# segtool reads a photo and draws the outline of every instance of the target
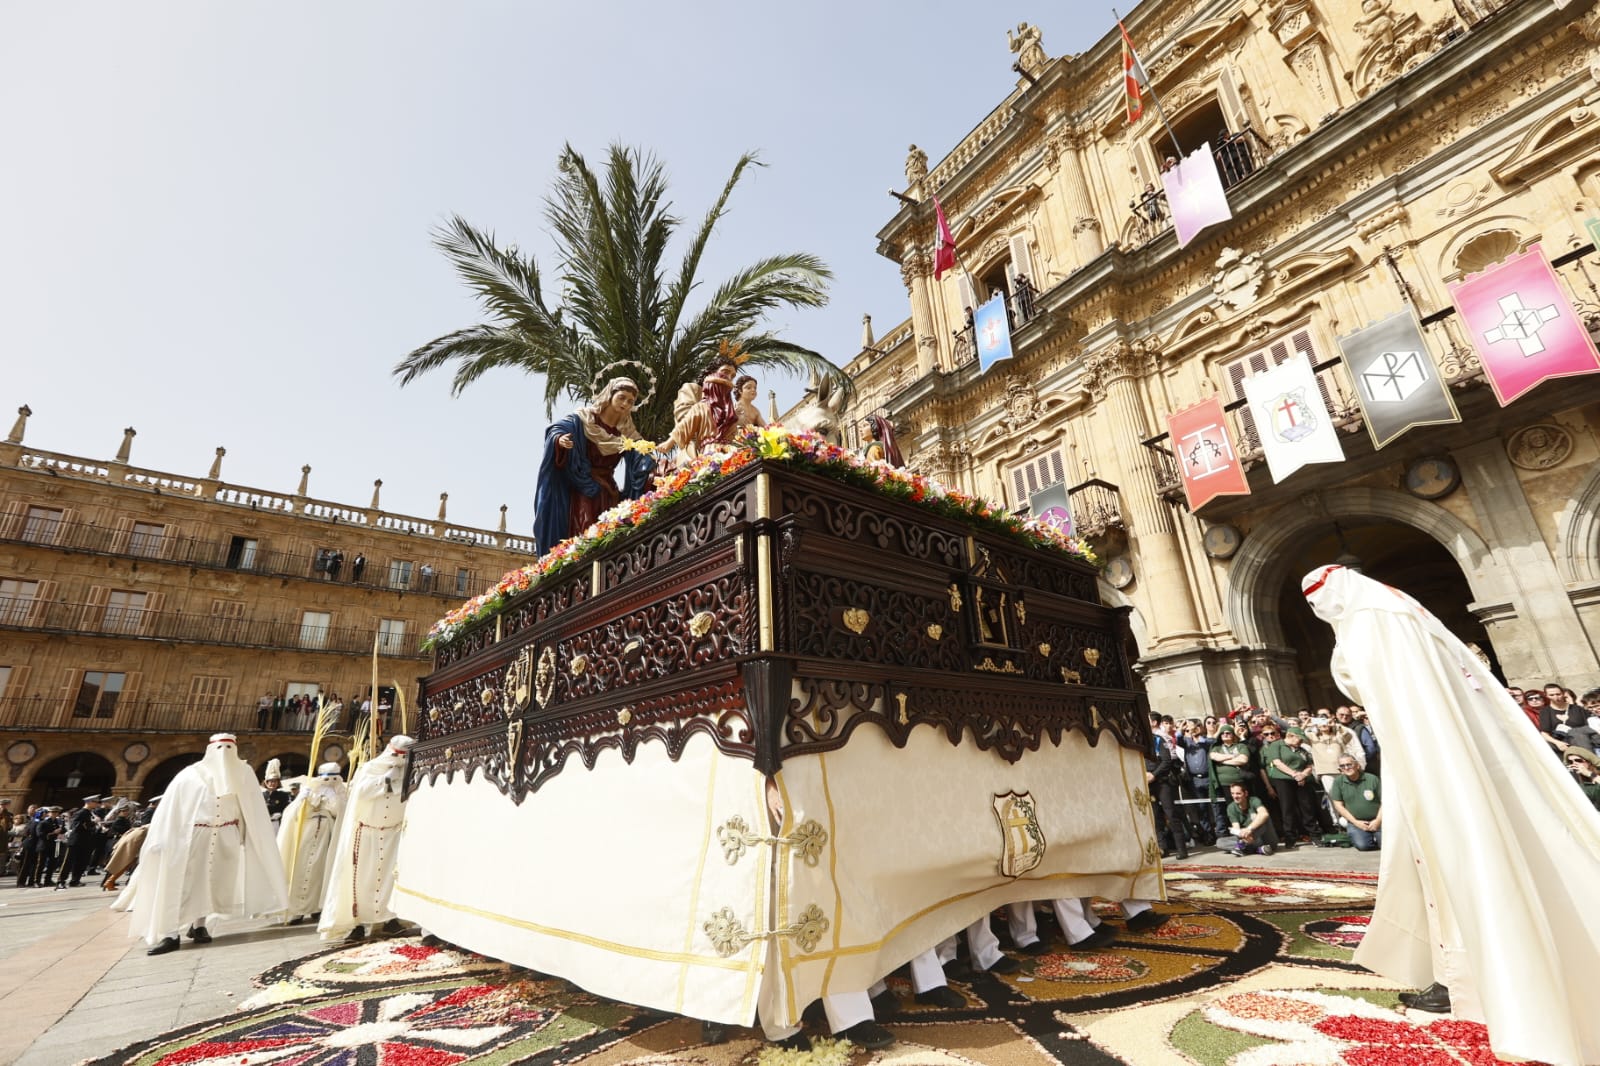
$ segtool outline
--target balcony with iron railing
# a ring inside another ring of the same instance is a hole
[[[446,573],[444,560],[419,559],[368,561],[359,574],[347,556],[337,576],[329,576],[318,553],[267,549],[257,546],[242,547],[233,537],[225,540],[139,532],[72,519],[47,521],[15,522],[13,528],[0,524],[0,543],[31,544],[65,551],[153,562],[164,562],[195,568],[332,582],[362,588],[421,593],[448,599],[464,598],[480,585],[477,570],[452,566]],[[424,575],[420,566],[429,565],[434,572]]]
[[[116,698],[118,694],[101,693],[95,700],[41,696],[0,697],[0,729],[211,734],[217,732],[301,735],[310,733],[310,721],[281,721],[276,728],[264,728],[257,704],[218,704],[201,701],[164,701]],[[354,727],[357,710],[348,704],[337,722],[331,723],[330,732],[349,734]]]
[[[419,638],[409,640],[399,634],[370,627],[338,627],[308,623],[303,620],[266,620],[98,604],[49,602],[23,597],[0,597],[0,629],[24,630],[53,633],[347,655],[372,655],[375,644],[381,657],[423,659],[428,655],[418,649]]]
[[[1246,127],[1236,132],[1223,131],[1210,146],[1224,191],[1229,191],[1260,170],[1268,145],[1252,127]],[[1130,249],[1139,247],[1156,239],[1172,228],[1171,210],[1165,189],[1160,181],[1153,181],[1129,202],[1130,217],[1122,230],[1124,244]]]
[[[1067,490],[1075,530],[1080,536],[1090,539],[1101,538],[1114,531],[1124,529],[1125,525],[1118,486],[1097,478],[1092,478]]]

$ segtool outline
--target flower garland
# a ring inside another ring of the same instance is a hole
[[[1093,563],[1094,556],[1080,540],[1044,523],[996,511],[983,500],[943,486],[932,479],[879,461],[862,458],[811,433],[792,432],[777,424],[765,427],[748,427],[729,447],[702,454],[687,466],[658,476],[653,490],[636,499],[622,500],[581,533],[562,542],[531,564],[508,572],[491,588],[448,613],[431,628],[421,647],[428,649],[451,642],[470,626],[499,613],[510,599],[599,550],[607,548],[685,500],[699,496],[716,483],[759,459],[791,464],[914,504],[944,517],[958,519],[1035,547],[1060,551]]]

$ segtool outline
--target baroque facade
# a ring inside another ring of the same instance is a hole
[[[1560,380],[1500,408],[1448,300],[1447,286],[1539,241],[1592,334],[1600,334],[1600,261],[1588,221],[1599,218],[1600,11],[1592,0],[1145,0],[1125,20],[1171,123],[1126,121],[1116,28],[1088,51],[1023,68],[1016,89],[934,167],[919,163],[900,210],[878,235],[880,252],[900,265],[911,314],[848,364],[857,386],[846,433],[868,412],[893,418],[911,466],[1021,512],[1039,488],[1066,485],[1077,524],[1106,563],[1102,591],[1108,602],[1131,604],[1152,706],[1187,715],[1247,704],[1286,709],[1338,699],[1326,672],[1331,636],[1303,607],[1298,576],[1339,556],[1412,593],[1488,654],[1513,683],[1558,678],[1579,691],[1600,681],[1600,374]],[[1345,462],[1313,466],[1273,485],[1247,412],[1229,413],[1253,492],[1186,510],[1165,425],[1168,414],[1212,395],[1236,401],[1245,378],[1297,351],[1309,354],[1344,442]],[[1338,355],[1337,338],[1405,307],[1414,310],[1463,421],[1413,430],[1375,451]],[[1234,216],[1180,248],[1155,191],[1175,136],[1183,153],[1211,144]],[[1009,299],[1014,357],[981,374],[966,309],[999,290]],[[936,193],[950,221],[964,268],[932,277]]]
[[[222,477],[223,448],[204,477],[178,475],[131,465],[132,428],[110,462],[39,449],[24,443],[30,409],[24,407],[0,450],[0,748],[5,757],[0,793],[14,803],[67,803],[90,793],[149,798],[203,751],[207,736],[220,730],[239,734],[241,754],[260,770],[269,758],[280,757],[286,774],[304,772],[310,722],[259,712],[258,700],[304,694],[351,702],[371,696],[376,674],[378,704],[390,704],[389,728],[399,728],[397,696],[410,697],[432,660],[419,646],[430,625],[454,604],[533,555],[532,539],[506,535],[504,509],[495,532],[448,522],[445,495],[433,520],[382,511],[379,481],[366,508],[308,496],[309,465],[292,494],[228,484]],[[339,760],[355,725],[354,709],[347,710],[323,755]]]

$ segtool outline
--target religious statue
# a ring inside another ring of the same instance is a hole
[[[1018,55],[1017,64],[1025,74],[1037,77],[1050,60],[1042,46],[1042,33],[1036,26],[1023,22],[1018,25],[1016,31],[1007,31],[1009,50]]]
[[[863,420],[863,442],[859,450],[862,457],[867,459],[886,462],[895,467],[904,467],[904,460],[896,442],[892,423],[883,415],[873,415]]]
[[[699,384],[689,382],[682,385],[674,404],[675,424],[666,444],[676,449],[681,461],[690,460],[709,448],[731,443],[740,425],[740,417],[733,393],[738,364],[729,355],[718,355]]]
[[[759,383],[754,377],[747,374],[739,376],[735,382],[734,392],[739,428],[752,425],[760,427],[766,425],[766,420],[761,414],[755,403],[759,390]]]
[[[582,532],[604,512],[622,500],[637,498],[647,490],[654,459],[630,447],[640,436],[631,414],[641,392],[634,380],[619,376],[607,383],[593,403],[549,426],[545,434],[545,450],[537,478],[534,533],[538,551],[543,555],[562,541]],[[615,478],[618,466],[623,467],[620,486]]]
[[[928,177],[929,163],[927,153],[914,144],[910,144],[905,165],[905,173],[909,193],[914,196],[919,195],[921,184]]]

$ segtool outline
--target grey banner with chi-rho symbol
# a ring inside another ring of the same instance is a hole
[[[1414,313],[1406,309],[1339,339],[1342,357],[1364,413],[1364,420],[1376,450],[1381,448],[1416,426],[1453,423],[1461,420],[1451,394],[1430,354]]]

